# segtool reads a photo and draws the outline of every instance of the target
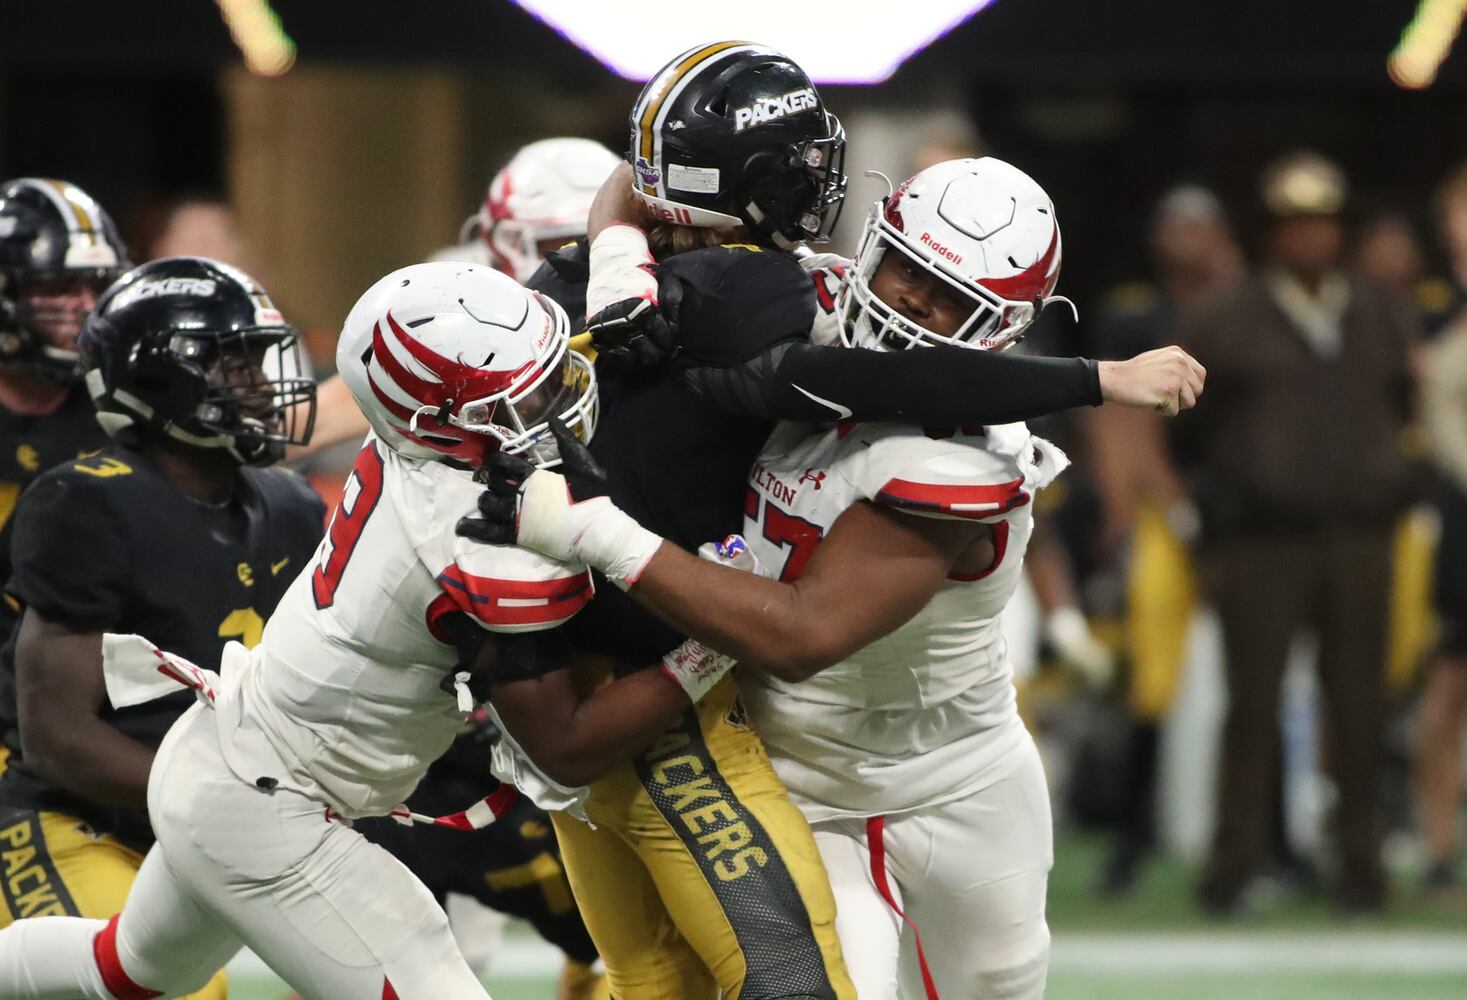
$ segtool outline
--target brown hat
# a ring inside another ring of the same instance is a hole
[[[1278,218],[1305,215],[1337,215],[1343,211],[1347,195],[1347,184],[1344,173],[1332,162],[1313,151],[1297,151],[1278,158],[1264,170],[1261,180],[1261,195],[1269,213]]]

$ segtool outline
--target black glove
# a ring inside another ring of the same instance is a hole
[[[612,304],[588,319],[586,324],[599,358],[605,358],[608,364],[630,368],[652,368],[666,363],[677,352],[674,331],[657,302],[641,298],[628,298]]]
[[[488,544],[509,545],[516,543],[518,495],[524,482],[537,468],[521,456],[495,452],[475,474],[475,480],[487,486],[477,501],[480,517],[462,517],[454,528],[457,535]],[[607,475],[585,444],[578,440],[557,415],[547,421],[558,445],[561,462],[558,471],[567,481],[572,497],[579,499],[605,494]]]

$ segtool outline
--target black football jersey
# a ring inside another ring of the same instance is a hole
[[[814,283],[792,254],[735,244],[686,252],[659,262],[664,301],[678,302],[675,317],[680,351],[672,372],[626,372],[597,363],[602,412],[590,448],[608,472],[608,493],[619,506],[651,530],[689,550],[741,530],[748,471],[774,426],[769,420],[733,413],[686,387],[677,376],[682,367],[739,365],[783,341],[808,338],[817,307]],[[601,582],[595,599],[567,625],[580,647],[613,655],[627,667],[649,665],[686,638],[635,604],[618,588]],[[588,261],[582,245],[555,255],[528,284],[560,303],[572,317],[584,317]],[[681,298],[666,293],[667,283],[679,283]]]
[[[92,402],[83,387],[77,387],[68,396],[61,408],[50,414],[38,416],[19,415],[0,407],[0,586],[9,578],[12,525],[18,499],[23,490],[50,468],[102,447],[109,441],[97,420]],[[18,618],[15,607],[8,601],[0,602],[0,645],[6,639]]]
[[[297,573],[310,563],[323,530],[324,504],[303,478],[285,470],[242,468],[234,499],[214,506],[183,495],[140,455],[115,443],[92,456],[62,464],[41,477],[25,492],[16,512],[8,597],[51,620],[102,631],[137,634],[200,665],[216,669],[227,641],[259,642],[265,622]],[[94,806],[28,772],[20,746],[15,691],[15,639],[13,635],[0,652],[0,725],[11,754],[9,771],[0,780],[0,802],[23,808],[41,808],[74,814],[136,846],[149,840],[146,815]],[[103,718],[138,741],[154,747],[194,697],[182,689],[179,694],[128,709],[103,708]]]

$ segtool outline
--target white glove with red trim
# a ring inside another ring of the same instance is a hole
[[[598,354],[612,361],[638,367],[649,367],[666,361],[675,351],[675,335],[660,309],[658,279],[645,234],[634,226],[619,224],[606,228],[592,244],[590,250],[590,271],[586,297],[586,326]]]
[[[591,317],[616,303],[629,299],[640,299],[658,305],[658,281],[650,266],[653,262],[646,235],[639,229],[626,223],[606,227],[590,246],[590,273],[586,293],[586,316]]]
[[[624,589],[634,584],[663,541],[661,537],[643,527],[603,495],[579,503],[572,499],[564,476],[548,470],[535,470],[519,488],[514,542],[559,561],[573,564],[580,563],[593,567]]]

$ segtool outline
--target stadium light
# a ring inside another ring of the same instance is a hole
[[[257,76],[272,77],[283,75],[293,66],[296,58],[296,45],[285,32],[279,16],[266,0],[217,0],[224,20],[235,43],[242,53],[247,69]]]
[[[1424,89],[1433,82],[1461,29],[1464,17],[1467,13],[1467,0],[1421,0],[1413,19],[1403,31],[1400,41],[1387,60],[1387,73],[1395,83],[1405,89]]]
[[[883,0],[856,0],[834,7],[795,0],[742,0],[726,4],[689,3],[678,6],[673,17],[648,17],[648,5],[627,0],[515,0],[520,6],[623,77],[644,82],[675,54],[713,39],[744,39],[771,45],[798,61],[816,82],[872,84],[886,80],[906,60],[994,1],[992,0],[933,0],[904,4]]]

